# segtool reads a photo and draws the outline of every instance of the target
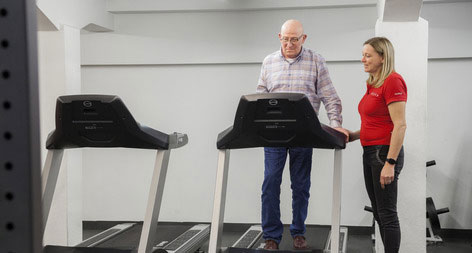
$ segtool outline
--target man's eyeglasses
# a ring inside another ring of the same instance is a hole
[[[297,37],[291,37],[293,38],[287,37],[281,37],[280,40],[281,41],[285,43],[292,42],[290,43],[295,43],[299,42],[299,41],[304,35],[303,33],[301,36]]]

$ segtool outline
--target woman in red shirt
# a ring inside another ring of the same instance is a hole
[[[355,132],[349,132],[350,142],[359,139],[364,150],[363,161],[365,185],[370,199],[375,219],[379,225],[381,236],[386,253],[399,252],[401,235],[397,211],[397,187],[398,177],[403,166],[404,155],[403,148],[403,142],[406,128],[405,111],[407,96],[407,89],[404,79],[394,70],[394,50],[390,41],[383,37],[374,37],[364,42],[362,57],[365,72],[370,73],[367,82],[367,91],[359,103],[358,110],[361,117],[361,129]]]

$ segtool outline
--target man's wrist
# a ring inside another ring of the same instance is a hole
[[[342,128],[342,124],[337,121],[331,121],[330,123],[330,127],[335,128]]]

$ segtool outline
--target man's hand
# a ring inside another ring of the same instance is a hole
[[[349,130],[347,130],[349,134],[349,141],[351,142],[359,139],[360,137],[360,130],[358,130],[354,132],[353,132]]]
[[[349,143],[349,131],[341,127],[335,127],[334,129],[342,133],[346,136],[345,139],[346,144],[348,141]]]

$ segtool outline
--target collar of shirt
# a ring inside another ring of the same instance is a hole
[[[282,48],[280,48],[279,52],[279,56],[284,60],[290,63],[296,62],[300,60],[305,50],[305,49],[306,48],[302,47],[300,52],[296,58],[295,57],[293,62],[289,62],[283,55],[282,52]]]

